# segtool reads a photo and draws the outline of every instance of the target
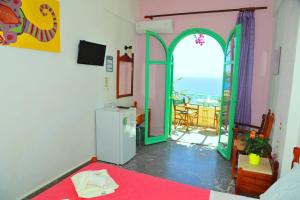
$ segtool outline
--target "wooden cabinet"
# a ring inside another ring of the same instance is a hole
[[[250,165],[248,162],[248,156],[246,155],[239,155],[238,166],[238,168],[236,180],[236,194],[247,194],[253,196],[258,196],[263,193],[277,180],[278,170],[278,162],[274,162],[272,159],[266,158],[261,158],[261,162],[260,165],[256,166]]]

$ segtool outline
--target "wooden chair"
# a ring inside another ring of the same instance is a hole
[[[174,120],[173,123],[176,130],[178,124],[180,124],[186,126],[186,130],[188,130],[188,129],[193,122],[194,119],[197,118],[197,126],[198,124],[198,115],[199,109],[198,107],[194,107],[186,104],[185,99],[185,98],[178,100],[173,99],[174,116]]]
[[[232,177],[234,177],[236,173],[236,169],[238,156],[239,153],[245,153],[244,151],[246,146],[245,139],[246,134],[248,134],[250,129],[252,130],[256,130],[258,134],[263,134],[265,138],[269,139],[274,121],[274,113],[272,113],[270,109],[269,109],[267,114],[263,114],[262,119],[261,126],[257,126],[248,124],[240,123],[235,123],[236,125],[234,129],[233,130],[233,147],[232,151],[231,168],[231,173]]]
[[[138,105],[137,101],[134,101],[132,107],[136,108],[136,131],[137,143],[140,147],[141,146],[143,139],[143,134],[142,136],[143,131],[142,131],[145,127],[144,128],[145,116],[144,108],[142,108],[138,107]],[[149,108],[148,113],[148,134],[150,137],[151,117],[151,108]]]

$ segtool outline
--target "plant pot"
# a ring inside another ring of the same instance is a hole
[[[248,157],[249,157],[249,164],[254,165],[259,165],[260,163],[260,156],[256,154],[252,153],[250,153]]]

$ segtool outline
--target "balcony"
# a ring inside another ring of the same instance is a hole
[[[220,110],[220,106],[216,104],[211,105],[204,103],[199,104],[186,104],[185,108],[188,114],[186,116],[176,116],[175,120],[175,113],[179,114],[175,110],[173,105],[173,112],[172,120],[173,128],[171,138],[176,141],[181,142],[193,144],[198,144],[207,146],[216,147],[218,142],[218,133]],[[183,117],[187,117],[187,120],[179,120]],[[194,113],[189,113],[192,111]]]

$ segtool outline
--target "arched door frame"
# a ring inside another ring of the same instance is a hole
[[[167,54],[170,56],[169,61],[169,66],[167,66],[167,70],[170,74],[170,82],[168,85],[170,86],[169,91],[170,89],[170,98],[169,96],[170,101],[169,106],[170,106],[169,111],[169,124],[165,124],[165,126],[168,126],[169,134],[171,133],[172,117],[172,105],[173,87],[173,75],[174,71],[173,54],[175,49],[178,44],[182,40],[186,37],[195,34],[203,34],[208,35],[215,39],[218,42],[222,49],[225,56],[226,43],[224,39],[220,35],[213,31],[209,29],[201,28],[191,28],[185,30],[176,36],[171,43],[168,49],[169,53]]]
[[[225,41],[220,35],[213,31],[209,29],[201,28],[190,28],[192,29],[188,29],[182,32],[178,35],[175,38],[171,43],[169,47],[169,53],[171,53],[171,57],[177,45],[181,40],[190,35],[195,34],[203,34],[208,35],[215,39],[220,45],[224,52],[226,47],[226,43]]]

